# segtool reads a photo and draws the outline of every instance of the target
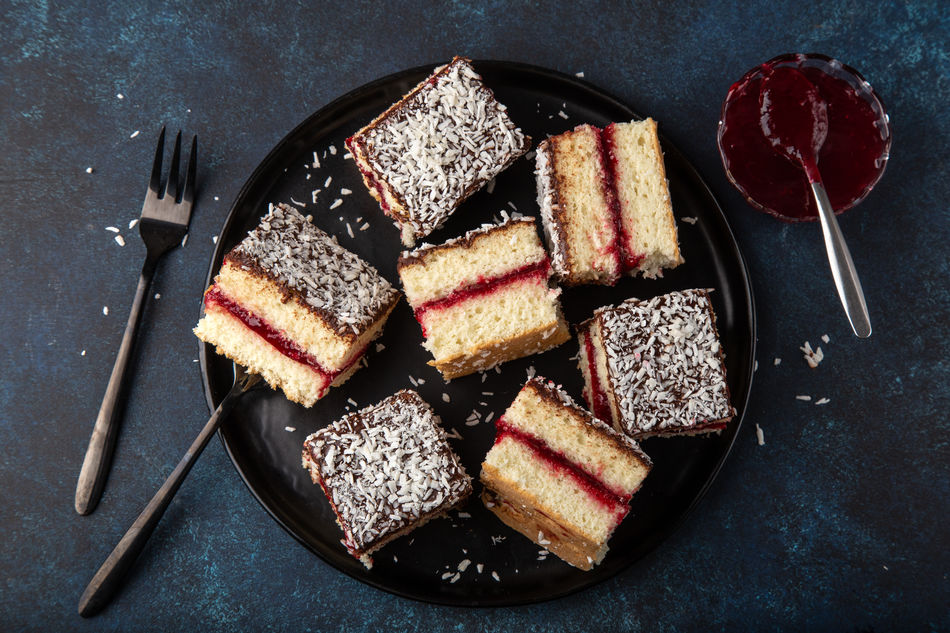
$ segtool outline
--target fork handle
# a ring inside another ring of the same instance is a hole
[[[119,350],[95,424],[83,462],[77,485],[75,497],[75,509],[82,516],[92,512],[100,499],[109,471],[120,424],[120,405],[125,393],[132,352],[145,300],[155,272],[155,261],[148,257],[141,273],[132,307]]]
[[[78,611],[82,617],[91,617],[108,604],[121,587],[121,582],[143,549],[162,516],[196,460],[220,425],[237,403],[238,397],[257,383],[260,377],[250,375],[241,380],[236,380],[232,388],[222,401],[173,471],[140,514],[90,581],[80,599]]]

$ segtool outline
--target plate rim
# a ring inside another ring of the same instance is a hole
[[[618,567],[610,575],[594,577],[589,580],[542,598],[519,598],[485,601],[420,596],[383,583],[370,576],[358,576],[336,565],[300,536],[273,511],[257,492],[240,466],[226,438],[223,424],[216,433],[231,463],[249,492],[270,518],[297,542],[334,570],[360,582],[399,597],[429,604],[474,608],[508,607],[542,603],[584,591],[625,571],[651,553],[682,527],[705,497],[731,453],[746,415],[754,381],[757,340],[757,320],[754,295],[748,265],[720,202],[696,168],[683,152],[660,131],[660,142],[665,154],[674,154],[693,181],[713,203],[740,269],[743,287],[749,300],[745,308],[750,340],[749,357],[744,368],[748,376],[748,385],[740,406],[733,399],[733,405],[740,414],[733,419],[734,429],[726,447],[691,501],[663,533],[639,556]],[[424,77],[444,61],[417,66],[392,73],[356,87],[315,110],[283,136],[257,165],[233,199],[218,235],[227,235],[236,220],[237,211],[250,191],[291,144],[300,132],[311,125],[313,120],[326,116],[336,108],[380,87],[420,74]],[[520,72],[571,85],[589,93],[638,119],[646,118],[640,112],[609,92],[590,82],[554,69],[521,62],[491,59],[472,59],[473,66],[508,72]],[[199,340],[199,364],[206,403],[211,413],[217,408],[208,373],[209,359],[215,356],[212,346]],[[203,288],[209,288],[225,254],[225,240],[219,238],[214,249]],[[199,300],[199,318],[204,314],[203,300]]]

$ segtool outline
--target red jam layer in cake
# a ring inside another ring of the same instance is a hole
[[[225,295],[217,286],[213,286],[205,295],[204,301],[206,306],[217,305],[226,310],[246,326],[265,340],[282,354],[294,361],[308,366],[325,379],[327,386],[339,375],[348,369],[353,363],[358,361],[365,351],[365,347],[356,354],[344,367],[332,372],[325,369],[315,357],[286,337],[278,330]]]
[[[564,453],[554,450],[541,439],[531,435],[511,425],[503,417],[496,420],[496,432],[495,445],[507,437],[522,444],[530,449],[535,455],[546,463],[549,467],[570,477],[594,500],[614,512],[617,524],[625,517],[629,510],[627,503],[632,496],[612,490],[603,482],[594,477],[571,461]]]
[[[602,249],[605,254],[610,256],[615,262],[615,269],[618,274],[626,271],[626,258],[625,248],[626,240],[623,234],[618,197],[615,180],[615,159],[612,155],[612,139],[607,136],[606,131],[592,126],[594,133],[601,166],[600,175],[600,181],[602,192],[607,204],[608,212],[614,231],[613,239]]]
[[[590,333],[587,333],[584,337],[585,351],[587,358],[590,381],[590,392],[588,395],[592,411],[595,417],[609,424],[612,419],[612,414],[607,396],[601,386],[600,377],[597,368],[595,353]]]
[[[546,282],[551,272],[549,258],[545,257],[537,262],[514,269],[498,276],[486,278],[480,275],[475,282],[461,287],[444,297],[421,304],[414,311],[417,320],[423,328],[423,336],[427,335],[423,321],[424,316],[427,312],[435,310],[443,310],[473,298],[493,293],[503,286],[525,280],[534,279],[541,283]]]
[[[616,184],[618,162],[615,150],[615,142],[614,138],[616,127],[616,123],[612,123],[600,132],[600,146],[602,157],[613,194],[611,198],[611,212],[613,216],[618,243],[617,249],[620,260],[621,273],[625,273],[638,267],[645,255],[628,252],[628,245],[632,245],[632,236],[625,231],[621,217],[620,204],[619,200],[620,194]]]

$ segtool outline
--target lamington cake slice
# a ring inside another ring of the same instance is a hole
[[[612,422],[615,428],[636,439],[659,435],[696,434],[722,430],[736,413],[730,403],[722,351],[715,323],[715,316],[707,290],[693,289],[674,292],[646,300],[630,299],[617,306],[598,309],[592,318],[579,325],[580,367],[585,379],[585,398],[596,416]]]
[[[498,225],[487,225],[440,245],[424,245],[415,251],[402,253],[397,268],[408,300],[422,329],[425,347],[435,358],[429,364],[435,366],[447,380],[490,368],[505,361],[541,352],[565,342],[570,336],[558,301],[559,289],[550,287],[551,268],[548,256],[538,236],[534,218],[508,219]]]
[[[551,382],[537,376],[527,382],[512,404],[496,422],[496,438],[482,465],[480,478],[485,487],[482,496],[484,504],[505,523],[575,567],[588,571],[600,562],[608,549],[608,540],[629,511],[629,502],[651,469],[651,461],[632,439],[616,431],[575,404],[571,398]]]
[[[371,554],[388,543],[464,502],[472,492],[472,481],[449,445],[439,419],[430,406],[413,390],[403,390],[377,404],[347,415],[329,426],[308,436],[304,442],[302,462],[314,482],[322,487],[344,534],[343,544],[349,553],[363,562],[368,568],[372,566]]]
[[[357,369],[368,344],[382,333],[383,327],[400,294],[370,265],[344,248],[288,205],[280,204],[274,207],[248,236],[225,256],[223,265],[204,297],[204,314],[194,330],[199,339],[216,346],[217,352],[246,367],[250,372],[261,374],[271,387],[281,389],[289,399],[310,408],[332,386],[341,384]]]
[[[626,123],[613,123],[602,129],[586,124],[539,143],[536,158],[537,191],[542,220],[555,271],[563,282],[569,285],[593,283],[611,285],[622,275],[639,273],[647,277],[660,276],[663,269],[675,267],[682,262],[656,123],[651,119]]]
[[[455,210],[460,203],[492,179],[528,150],[531,140],[511,120],[504,105],[500,104],[466,58],[456,57],[448,64],[441,67],[373,121],[345,141],[359,169],[367,189],[399,227],[403,244],[411,248],[418,238],[426,236],[441,225]]]

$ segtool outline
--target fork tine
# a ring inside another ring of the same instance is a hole
[[[171,194],[176,201],[180,192],[178,186],[181,146],[181,130],[176,136],[175,146],[169,175],[166,184],[165,192],[163,198]]]
[[[184,186],[184,191],[182,199],[182,203],[188,206],[189,214],[194,198],[196,174],[197,152],[197,135],[195,135],[192,140],[188,165],[187,167]]]
[[[164,150],[164,144],[166,128],[163,125],[158,142],[150,178],[148,196],[157,197],[160,191],[161,179],[161,172]]]

